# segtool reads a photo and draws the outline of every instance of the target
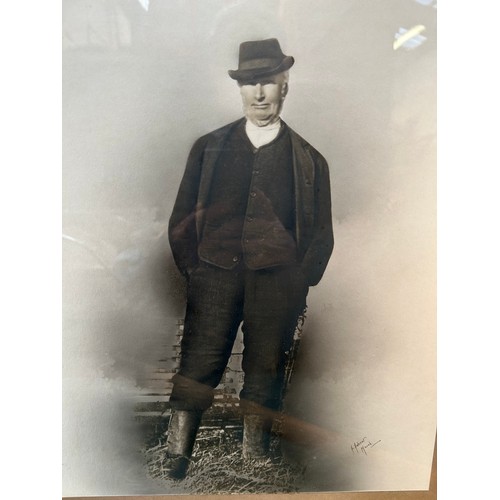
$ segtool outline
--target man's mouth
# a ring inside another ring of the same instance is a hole
[[[268,107],[270,105],[268,104],[253,104],[252,106],[259,109],[263,109]]]

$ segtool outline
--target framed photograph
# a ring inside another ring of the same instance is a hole
[[[120,496],[274,494],[334,494],[334,498],[393,498],[403,490],[412,498],[434,498],[436,419],[436,0],[65,0],[63,12],[63,496],[69,498]]]

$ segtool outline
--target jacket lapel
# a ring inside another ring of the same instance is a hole
[[[314,177],[315,173],[314,162],[303,140],[290,128],[289,129],[292,142],[293,158],[293,167],[295,184],[296,210],[296,240],[300,252],[303,248],[302,244],[308,240],[313,229],[314,219]]]
[[[222,151],[225,142],[232,129],[240,123],[242,118],[218,130],[211,135],[207,143],[204,154],[199,187],[196,214],[196,225],[199,242],[201,239],[201,231],[203,226],[205,211],[209,198],[211,184],[217,160]]]

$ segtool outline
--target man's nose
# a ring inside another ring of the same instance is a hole
[[[264,99],[264,93],[263,88],[261,83],[257,83],[255,86],[255,98],[260,101]]]

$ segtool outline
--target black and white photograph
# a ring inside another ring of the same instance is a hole
[[[429,490],[436,437],[436,86],[437,0],[63,0],[62,13],[62,496],[255,494]]]

